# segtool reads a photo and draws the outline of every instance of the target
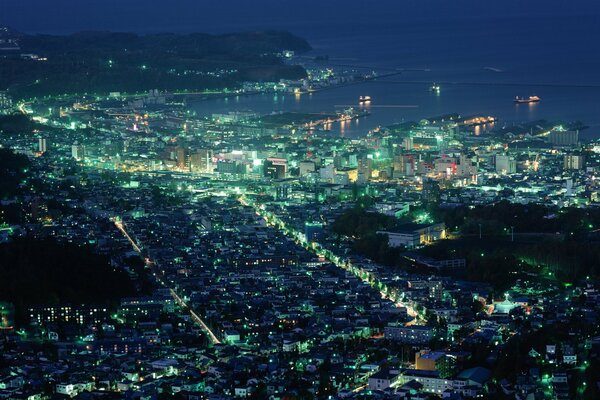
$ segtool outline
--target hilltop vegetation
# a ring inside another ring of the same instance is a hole
[[[26,172],[30,165],[29,159],[23,155],[13,153],[10,149],[0,148],[0,200],[3,199],[13,197],[17,192],[22,179],[26,176]]]
[[[30,238],[22,238],[0,245],[0,281],[2,285],[0,292],[0,301],[7,301],[14,304],[19,322],[25,322],[27,307],[43,304],[109,304],[118,301],[121,297],[136,294],[134,284],[126,273],[111,266],[108,258],[94,253],[91,248],[83,247],[67,243],[60,243],[53,240],[38,240]]]
[[[493,284],[496,289],[503,291],[511,285],[515,279],[527,274],[535,274],[546,279],[573,282],[600,277],[600,268],[596,262],[600,257],[600,249],[598,245],[600,222],[600,210],[593,208],[568,208],[560,209],[534,204],[523,205],[501,202],[494,204],[471,207],[441,208],[434,206],[412,210],[409,216],[427,214],[430,220],[442,222],[456,235],[454,239],[440,241],[415,251],[437,259],[465,258],[468,263],[464,278],[475,281],[483,281]],[[384,230],[402,222],[392,217],[358,208],[353,208],[340,215],[331,227],[334,233],[353,238],[352,250],[385,265],[403,268],[410,267],[402,255],[405,249],[388,247],[387,236],[378,234],[377,230]],[[480,227],[483,239],[478,239]],[[511,235],[511,228],[514,228],[514,241]]]

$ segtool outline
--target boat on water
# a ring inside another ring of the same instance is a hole
[[[514,102],[519,104],[522,103],[535,103],[540,101],[540,97],[539,97],[535,95],[534,96],[530,96],[527,98],[522,98],[518,96],[515,98]]]
[[[359,103],[366,103],[371,102],[371,97],[369,96],[360,96],[359,99]]]
[[[434,83],[430,88],[430,90],[431,92],[440,93],[441,89],[440,85],[438,85]]]

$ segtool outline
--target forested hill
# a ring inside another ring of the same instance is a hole
[[[11,34],[20,47],[20,51],[4,51],[0,60],[0,89],[9,88],[15,97],[69,93],[107,93],[111,91],[131,92],[151,89],[170,90],[186,89],[193,90],[228,87],[244,81],[266,81],[302,78],[306,73],[303,68],[285,64],[280,56],[282,51],[289,50],[301,53],[310,50],[310,46],[306,41],[287,32],[267,31],[213,35],[200,33],[139,35],[131,33],[99,32],[83,32],[66,36]]]

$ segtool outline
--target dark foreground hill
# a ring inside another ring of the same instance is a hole
[[[8,243],[0,244],[0,300],[15,304],[18,322],[25,323],[27,307],[38,305],[75,304],[96,304],[112,305],[124,296],[134,295],[136,291],[133,282],[125,272],[114,268],[106,257],[96,254],[89,248],[67,243],[59,243],[53,240],[40,240],[29,238],[21,238]]]

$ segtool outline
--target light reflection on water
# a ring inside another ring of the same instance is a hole
[[[533,87],[501,85],[478,85],[450,84],[443,86],[440,96],[430,92],[426,83],[389,84],[382,80],[358,85],[346,86],[314,93],[300,95],[288,93],[239,96],[231,99],[215,99],[191,103],[190,107],[202,116],[233,111],[252,111],[262,114],[268,114],[274,112],[328,112],[341,111],[349,106],[370,111],[370,115],[344,124],[334,123],[331,127],[332,133],[340,133],[352,137],[361,136],[378,126],[384,126],[407,121],[418,121],[424,118],[453,113],[458,113],[464,116],[475,115],[489,115],[498,117],[501,126],[507,123],[540,120],[582,121],[591,127],[586,133],[591,136],[600,136],[600,106],[598,88],[566,87]],[[535,93],[541,97],[540,103],[518,104],[513,103],[514,96],[523,94]],[[370,104],[358,104],[359,96],[369,94],[373,99]],[[575,96],[578,102],[572,101]]]

